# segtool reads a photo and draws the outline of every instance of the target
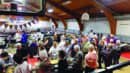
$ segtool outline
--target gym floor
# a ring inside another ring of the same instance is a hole
[[[130,73],[130,66],[125,66],[127,67],[124,67],[118,70],[114,71],[114,73]],[[129,60],[126,59],[121,57],[120,60],[120,62],[125,62]]]

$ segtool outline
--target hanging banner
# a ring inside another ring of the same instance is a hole
[[[22,25],[26,28],[27,28],[27,25],[25,24]]]
[[[21,30],[23,27],[22,25],[19,26]]]
[[[9,25],[9,28],[12,29],[13,27],[13,25]]]
[[[5,28],[9,27],[8,26],[8,24],[4,24]]]
[[[18,26],[19,25],[15,25],[15,29],[17,30]]]
[[[36,23],[35,20],[32,20],[32,23],[35,24]]]
[[[31,26],[31,22],[28,22],[28,25]]]
[[[0,26],[4,24],[6,24],[6,22],[0,21]]]

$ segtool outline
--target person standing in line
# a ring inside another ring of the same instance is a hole
[[[102,68],[102,64],[101,66],[102,60],[102,53],[101,53],[103,49],[104,47],[105,49],[105,45],[103,40],[101,40],[98,45],[97,47],[98,49],[98,58],[99,68]]]
[[[26,47],[22,47],[22,44],[21,43],[17,43],[16,46],[16,53],[20,55],[25,58],[27,57],[28,53],[28,51]]]
[[[85,73],[90,73],[95,70],[98,66],[98,56],[96,51],[93,45],[91,44],[89,47],[88,52],[85,56]]]
[[[74,62],[73,69],[73,73],[82,73],[83,72],[83,68],[82,64],[83,60],[83,54],[79,45],[75,45],[74,48],[74,50],[76,53],[74,57],[73,64]]]
[[[20,43],[21,41],[22,36],[21,31],[17,31],[15,34],[14,38],[16,41],[16,43]]]
[[[107,67],[111,65],[112,65],[112,54],[113,56],[112,52],[113,48],[112,49],[112,44],[109,43],[102,51],[102,58],[105,65],[105,67]]]
[[[121,49],[120,44],[120,40],[117,40],[115,45],[113,49],[113,64],[119,64],[120,54],[121,54],[121,50],[120,47]]]
[[[58,73],[69,73],[67,71],[68,65],[67,61],[65,55],[66,57],[66,55],[65,51],[61,50],[59,52],[59,56],[58,69]]]
[[[53,42],[53,45],[50,49],[48,53],[50,57],[55,58],[59,57],[58,56],[57,43],[58,42]]]
[[[33,40],[28,49],[28,52],[34,56],[38,54],[38,43],[37,42]]]

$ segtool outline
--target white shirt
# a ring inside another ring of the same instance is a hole
[[[48,58],[48,55],[46,50],[44,49],[39,51],[39,56],[41,59],[46,58]]]
[[[17,65],[17,67],[15,69],[14,73],[30,73],[29,66],[27,63],[28,62],[24,62],[21,64]]]
[[[37,33],[32,33],[30,37],[32,40],[36,40],[37,41],[40,37],[40,40],[43,40],[44,35],[40,32],[35,32]]]
[[[57,48],[55,48],[52,46],[49,51],[49,54],[54,55],[58,55],[58,51]]]

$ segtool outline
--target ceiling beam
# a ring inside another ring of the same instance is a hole
[[[116,15],[120,15],[121,13],[116,11],[110,7],[107,7],[108,10],[111,11],[112,14]],[[104,2],[97,0],[95,0],[99,3],[100,3],[104,6],[111,6],[109,5],[105,2]],[[108,4],[113,4],[114,2],[113,3],[111,2]],[[119,0],[118,2],[120,2]]]
[[[46,15],[50,17],[52,19],[54,20],[52,20],[55,25],[55,27],[58,27],[58,25],[55,19],[56,17],[59,21],[60,19],[62,23],[63,23],[65,31],[67,28],[67,24],[65,20],[61,17],[54,14],[50,14],[50,16],[47,12]]]
[[[58,28],[58,24],[56,20],[52,18],[52,22],[53,22],[56,28]]]
[[[49,21],[49,18],[48,17],[44,17],[40,16],[37,18],[41,21]]]
[[[54,24],[57,29],[58,27],[58,23],[56,22],[56,18],[47,14],[45,14],[45,16],[51,19],[52,19],[52,21]]]
[[[46,12],[45,15],[46,17],[56,19],[56,20],[60,18],[56,16],[55,16],[52,14],[50,14]]]
[[[67,28],[67,24],[65,20],[64,19],[60,19],[62,22],[64,26],[65,31]]]
[[[82,24],[80,19],[76,19],[79,26],[80,31],[83,31],[84,29],[84,24]]]
[[[92,1],[94,6],[101,10],[103,10],[103,11],[109,22],[110,27],[111,31],[111,34],[116,34],[116,30],[117,22],[113,16],[110,10],[106,7],[100,3],[96,0],[90,0]]]
[[[59,9],[65,12],[73,17],[77,19],[80,19],[81,15],[80,14],[73,11],[55,2],[51,0],[47,0],[47,2]],[[65,29],[67,29],[67,25],[63,19],[60,20],[63,22]],[[82,29],[83,24],[79,24],[79,27]],[[79,21],[78,23],[80,23]],[[82,31],[82,30],[81,29],[81,31]]]
[[[80,18],[80,14],[76,13],[77,12],[72,11],[69,9],[57,3],[53,0],[47,0],[48,3],[61,10],[74,17],[75,18]]]

